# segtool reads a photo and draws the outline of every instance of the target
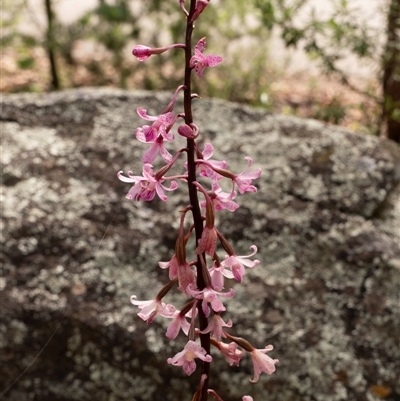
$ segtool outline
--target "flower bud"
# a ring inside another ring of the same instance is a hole
[[[141,45],[136,45],[132,51],[132,54],[140,61],[144,61],[152,55],[152,49],[149,47]]]
[[[195,139],[195,137],[194,133],[192,129],[189,125],[185,124],[183,124],[178,127],[178,134],[182,136],[191,139]]]
[[[194,13],[192,17],[191,18],[190,22],[194,22],[197,19],[207,6],[209,2],[209,0],[197,0]]]
[[[148,59],[151,55],[164,53],[164,52],[174,48],[185,48],[185,44],[173,44],[168,46],[159,48],[151,48],[146,46],[140,45],[135,46],[133,50],[132,49],[132,54],[140,61],[144,61]]]
[[[183,124],[178,127],[178,132],[180,135],[189,139],[195,139],[197,138],[199,134],[199,130],[197,126],[193,123],[189,125],[185,124]]]

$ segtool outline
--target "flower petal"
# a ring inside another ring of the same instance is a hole
[[[209,67],[213,67],[219,64],[223,61],[223,58],[221,56],[215,55],[210,55],[206,57],[207,63],[207,64]]]

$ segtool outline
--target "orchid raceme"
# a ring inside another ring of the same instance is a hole
[[[190,5],[186,9],[184,0],[178,0],[177,4],[182,12],[182,20],[186,23],[185,42],[157,48],[140,45],[135,46],[132,53],[140,61],[175,48],[182,49],[185,55],[185,64],[182,69],[183,80],[163,109],[149,115],[144,107],[137,107],[138,117],[150,123],[135,128],[135,134],[140,146],[144,146],[142,161],[142,175],[135,175],[130,171],[125,175],[122,170],[116,174],[120,180],[131,185],[126,198],[139,201],[151,201],[157,196],[164,202],[170,201],[164,193],[187,187],[187,202],[181,201],[176,214],[180,220],[174,247],[164,261],[159,261],[158,265],[171,280],[161,288],[154,299],[137,301],[136,296],[131,296],[131,303],[139,309],[138,316],[149,325],[157,318],[169,319],[165,336],[173,341],[180,336],[186,337],[184,349],[166,360],[169,365],[181,366],[188,377],[201,365],[200,380],[191,401],[206,401],[208,393],[218,401],[224,401],[215,389],[209,389],[209,381],[213,379],[211,345],[216,356],[225,358],[229,365],[238,366],[245,355],[249,353],[254,367],[254,376],[250,381],[257,382],[262,372],[272,374],[278,361],[265,354],[273,348],[257,349],[245,339],[229,334],[234,327],[229,315],[227,299],[235,296],[234,289],[225,290],[225,280],[235,280],[237,285],[242,282],[247,268],[253,268],[262,262],[253,258],[257,252],[257,246],[251,245],[251,254],[240,256],[226,237],[219,231],[219,222],[226,212],[235,213],[239,206],[237,196],[258,191],[253,182],[260,177],[261,169],[252,169],[252,158],[247,156],[248,169],[240,173],[229,171],[227,161],[212,159],[215,147],[202,136],[200,127],[193,120],[192,101],[200,96],[191,92],[191,83],[193,72],[201,78],[206,68],[216,66],[222,62],[222,57],[217,55],[205,55],[206,39],[202,37],[193,47],[192,38],[195,23],[199,24],[203,13],[210,9],[210,0],[189,0]],[[175,306],[164,301],[171,291],[180,291],[186,300],[184,306]],[[177,100],[183,93],[183,106],[181,110],[173,110],[180,104]],[[248,395],[236,395],[244,401],[253,401],[252,397]],[[182,147],[173,149],[177,142],[186,142]]]

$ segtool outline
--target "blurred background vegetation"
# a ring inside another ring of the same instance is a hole
[[[208,39],[208,53],[218,53],[224,56],[224,63],[217,68],[207,71],[207,79],[195,80],[195,89],[200,94],[263,107],[275,112],[299,115],[342,125],[369,134],[386,136],[400,143],[400,0],[381,0],[382,25],[378,27],[370,26],[364,9],[355,7],[349,0],[325,0],[329,5],[328,12],[322,13],[315,11],[312,0],[213,0],[196,27],[196,39],[206,35]],[[183,52],[178,50],[150,58],[146,63],[138,63],[131,54],[132,45],[139,43],[155,47],[175,42],[181,42],[184,26],[177,0],[92,0],[93,5],[67,24],[58,11],[61,4],[70,0],[38,0],[33,7],[31,0],[2,0],[2,41],[1,92],[60,90],[64,88],[104,85],[128,89],[173,90],[181,83]],[[289,54],[296,61],[297,54],[294,49],[301,49],[313,60],[317,70],[294,72],[288,68]],[[368,78],[359,79],[349,72],[349,63],[357,68],[367,67],[370,73]],[[272,41],[279,37],[287,52],[277,52]]]

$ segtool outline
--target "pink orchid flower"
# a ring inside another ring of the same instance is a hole
[[[257,192],[257,188],[254,186],[250,184],[252,184],[252,180],[255,179],[259,178],[261,174],[261,169],[257,169],[257,170],[249,172],[245,171],[239,174],[235,175],[234,176],[233,181],[238,187],[239,192],[242,194],[246,192]],[[245,157],[245,158],[248,162],[248,168],[250,168],[253,162],[251,158],[249,157]]]
[[[274,349],[272,345],[268,345],[263,349],[254,349],[249,353],[252,359],[254,371],[254,378],[249,380],[254,383],[257,382],[261,373],[264,372],[270,375],[276,370],[275,365],[280,360],[270,358],[266,353]]]
[[[165,269],[169,268],[169,276],[170,280],[172,280],[178,276],[178,268],[179,264],[176,255],[174,254],[170,261],[166,262],[161,262],[163,261],[158,262],[159,267],[163,269]]]
[[[208,325],[206,329],[205,329],[199,332],[203,334],[210,333],[211,333],[216,340],[220,341],[222,335],[223,337],[224,335],[222,327],[232,327],[232,322],[230,318],[226,324],[219,314],[214,314],[212,318],[210,320]]]
[[[178,276],[179,287],[178,287],[181,291],[185,292],[188,284],[194,284],[195,280],[195,274],[188,263],[180,264],[175,254],[174,254],[172,258],[169,262],[159,262],[159,267],[163,269],[169,268],[169,278],[172,280]]]
[[[159,314],[164,317],[169,317],[173,315],[177,309],[172,305],[163,303],[161,300],[157,299],[142,301],[136,300],[136,296],[134,294],[129,301],[134,305],[137,306],[142,310],[137,314],[140,318],[150,324],[154,321],[155,317]]]
[[[219,298],[219,296],[223,297],[232,298],[236,292],[232,289],[225,293],[217,291],[209,287],[206,287],[201,291],[195,288],[195,285],[189,284],[186,291],[189,295],[202,300],[202,308],[205,315],[207,318],[210,314],[210,309],[208,303],[210,304],[214,312],[221,312],[226,310],[222,302]]]
[[[217,347],[221,353],[225,358],[231,367],[233,365],[239,366],[239,364],[244,355],[242,350],[238,350],[238,345],[234,342],[232,342],[228,344],[221,342],[217,342],[216,345]]]
[[[157,116],[149,116],[146,111],[146,109],[141,108],[137,108],[137,112],[139,116],[145,120],[154,122],[151,126],[145,125],[136,129],[136,136],[139,141],[147,143],[155,141],[159,134],[167,141],[172,141],[174,137],[171,132],[167,132],[167,127],[173,123],[175,119],[172,112],[168,112]]]
[[[211,283],[213,288],[219,291],[224,289],[224,276],[226,276],[227,275],[222,272],[225,270],[225,266],[221,264],[217,267],[215,262],[214,260],[212,267],[209,270],[210,275],[211,279]],[[231,271],[228,270],[228,275],[231,275],[232,277],[229,278],[233,278]]]
[[[217,241],[217,232],[215,227],[211,228],[205,226],[203,230],[202,235],[198,243],[198,245],[196,249],[196,254],[201,254],[204,252],[211,256],[213,256],[215,252]]]
[[[178,267],[178,279],[179,285],[178,289],[185,293],[187,292],[187,288],[189,284],[194,284],[195,282],[195,275],[193,271],[188,263],[184,263],[186,264],[179,264]]]
[[[212,357],[206,353],[205,349],[195,342],[196,341],[189,340],[185,346],[183,351],[179,352],[172,358],[168,358],[167,362],[175,366],[182,366],[183,370],[188,376],[192,374],[196,369],[196,364],[194,360],[196,357],[206,362],[212,362]]]
[[[204,37],[194,46],[194,54],[190,60],[190,67],[194,68],[198,76],[201,78],[206,67],[214,67],[222,62],[222,57],[216,55],[212,55],[206,56],[203,54],[206,44],[206,38]]]
[[[142,161],[144,163],[152,163],[156,158],[158,154],[160,154],[164,161],[168,163],[172,160],[172,156],[166,149],[164,145],[164,139],[162,135],[158,135],[158,136],[155,140],[145,141],[142,140],[138,138],[141,142],[152,143],[152,144],[148,150],[143,154]]]
[[[253,256],[257,253],[257,248],[254,244],[250,247],[253,251],[251,254],[242,256],[234,255],[230,256],[226,255],[226,259],[220,264],[224,267],[230,267],[230,272],[226,269],[223,269],[222,272],[223,275],[228,278],[235,278],[238,282],[242,282],[245,271],[245,266],[251,268],[256,266],[261,262],[258,260],[250,260],[249,258]],[[232,273],[232,275],[228,274]]]
[[[227,163],[225,160],[219,161],[211,159],[212,155],[213,155],[214,149],[211,143],[205,143],[204,148],[202,153],[203,159],[207,161],[207,163],[197,163],[197,167],[200,176],[204,177],[208,177],[210,179],[214,182],[220,180],[223,176],[214,171],[211,167],[219,169],[224,169],[227,167]]]
[[[156,193],[162,201],[167,201],[167,197],[164,192],[164,190],[168,191],[172,191],[178,188],[177,182],[173,180],[169,188],[162,184],[166,179],[164,177],[157,179],[153,172],[153,168],[151,164],[144,164],[142,172],[143,176],[134,176],[129,170],[127,178],[124,176],[122,171],[118,172],[118,177],[121,181],[129,183],[135,183],[135,185],[131,188],[126,196],[127,199],[132,199],[150,201],[154,198]]]
[[[197,153],[199,158],[196,162],[196,168],[200,176],[209,178],[213,182],[217,181],[223,178],[222,175],[213,170],[213,168],[220,169],[224,169],[227,167],[227,163],[225,160],[221,161],[211,159],[212,155],[213,155],[214,149],[211,143],[205,143],[204,148],[202,152],[197,149]],[[185,166],[187,170],[187,163],[186,161]]]
[[[190,328],[190,324],[187,321],[185,315],[181,315],[180,311],[176,311],[173,316],[173,320],[172,321],[169,325],[166,332],[166,335],[169,339],[174,340],[178,335],[180,330],[182,329],[182,330],[187,336]]]
[[[214,182],[212,185],[212,191],[209,195],[212,201],[215,210],[219,211],[222,210],[228,210],[232,212],[236,211],[239,206],[233,199],[235,199],[237,193],[234,190],[230,193],[224,193],[218,183]],[[206,208],[206,201],[202,201],[200,204],[202,208]]]

